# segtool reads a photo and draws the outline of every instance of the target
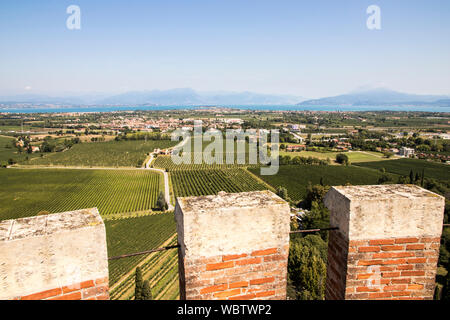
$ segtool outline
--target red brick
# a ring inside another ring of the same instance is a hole
[[[224,255],[222,258],[223,262],[226,262],[227,261],[239,259],[247,256],[247,254],[236,254],[234,255]]]
[[[408,245],[406,246],[406,250],[423,250],[424,248],[424,244],[411,244],[413,245]]]
[[[381,239],[377,240],[371,240],[369,241],[369,245],[390,245],[394,244],[394,240],[392,239]]]
[[[232,268],[234,265],[234,261],[229,261],[227,262],[218,263],[208,264],[206,266],[206,270],[208,271],[224,269],[228,268]]]
[[[379,292],[377,293],[370,293],[369,295],[369,299],[384,298],[388,298],[392,296],[393,295],[389,292]]]
[[[47,290],[42,292],[36,293],[22,297],[21,300],[40,300],[51,297],[57,296],[63,293],[61,288],[57,288],[55,289]]]
[[[380,247],[378,246],[369,246],[365,247],[359,247],[358,250],[360,252],[378,252],[380,251]]]
[[[74,292],[69,294],[63,295],[54,298],[48,299],[51,300],[81,300],[81,292]]]
[[[407,291],[403,291],[401,292],[392,292],[392,295],[395,296],[409,296],[411,293]]]
[[[389,278],[398,277],[400,276],[400,272],[383,272],[382,275],[383,278]]]
[[[259,292],[255,293],[256,297],[265,297],[275,295],[275,291],[271,290],[273,291],[269,291]]]
[[[97,300],[109,300],[109,295],[105,294],[106,295],[101,295],[96,297]]]
[[[358,292],[377,292],[381,290],[378,288],[372,288],[364,286],[365,287],[357,287],[356,290]]]
[[[410,284],[412,285],[408,285],[407,289],[410,290],[421,290],[425,287],[423,285],[417,284]]]
[[[287,260],[287,256],[283,255],[268,255],[270,256],[265,256],[264,258],[264,262],[279,261],[283,261]]]
[[[259,256],[273,254],[277,253],[277,248],[269,248],[271,249],[259,250],[253,251],[251,255],[254,256]]]
[[[372,258],[376,259],[381,258],[402,258],[409,257],[413,257],[416,255],[412,252],[383,252],[381,253],[374,253],[372,257]]]
[[[241,289],[233,289],[233,290],[218,292],[214,293],[214,297],[219,298],[225,298],[233,296],[238,295],[241,293]]]
[[[397,267],[397,270],[411,270],[415,267],[412,265],[401,265]]]
[[[394,284],[408,284],[412,281],[411,280],[410,278],[393,278],[395,279],[391,279],[391,283]]]
[[[257,285],[261,284],[268,283],[275,281],[275,278],[273,277],[269,277],[267,278],[263,278],[250,280],[250,285]]]
[[[239,281],[241,282],[237,282],[231,283],[229,285],[229,289],[244,287],[247,287],[248,285],[248,281]]]
[[[384,251],[396,251],[403,250],[404,248],[404,246],[400,245],[389,245],[385,246],[381,246],[383,247],[381,249]]]
[[[221,291],[228,289],[228,285],[227,284],[223,284],[221,285],[216,285],[201,289],[200,292],[200,294],[210,293],[214,292]]]
[[[417,238],[397,238],[399,239],[395,239],[395,243],[398,244],[412,243],[416,243],[420,240]]]
[[[396,259],[394,260],[387,260],[383,261],[383,264],[386,265],[391,265],[402,264],[406,263],[406,259]]]
[[[425,272],[423,271],[402,271],[401,274],[401,276],[424,276],[425,274]]]
[[[259,257],[255,258],[252,258],[241,260],[236,261],[235,264],[240,266],[243,265],[256,264],[261,263],[262,259]]]
[[[383,261],[381,260],[359,260],[358,263],[358,265],[362,266],[373,265],[377,265],[382,264]]]
[[[247,294],[245,295],[234,296],[229,298],[227,299],[229,300],[248,300],[252,299],[256,297],[256,294]]]
[[[389,285],[391,286],[387,286],[383,287],[383,291],[401,291],[406,290],[407,286],[405,285]]]

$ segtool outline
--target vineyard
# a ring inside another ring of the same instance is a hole
[[[76,144],[71,148],[63,152],[47,153],[42,158],[38,158],[22,163],[28,165],[64,166],[99,167],[141,167],[148,153],[153,151],[156,148],[167,148],[175,145],[176,143],[169,140],[149,140],[145,142],[144,140],[134,140],[132,141],[114,141]]]
[[[223,191],[232,193],[257,190],[264,190],[269,188],[261,181],[259,181],[244,169],[237,168],[235,169],[217,169],[197,170],[175,171],[170,173],[174,192],[176,197],[208,195],[216,194],[220,191]]]
[[[177,298],[179,293],[178,284],[178,258],[176,249],[172,249],[151,254],[125,258],[109,261],[110,285],[111,288],[110,293],[111,299],[117,299],[128,300],[134,298],[134,291],[135,277],[134,273],[136,266],[140,266],[143,272],[143,276],[145,280],[149,280],[152,288],[152,294],[155,299],[164,299],[169,300]],[[108,256],[113,256],[153,249],[158,247],[176,244],[175,224],[173,214],[168,213],[136,218],[130,218],[113,221],[106,221],[105,224],[107,236],[108,250]]]
[[[65,169],[6,169],[0,171],[0,180],[4,183],[0,183],[0,220],[17,218],[35,215],[42,211],[54,213],[86,208],[97,207],[102,216],[115,215],[122,213],[150,210],[155,207],[156,202],[163,179],[161,174],[145,170],[99,170]]]
[[[349,183],[353,185],[364,185],[377,184],[378,180],[382,175],[381,171],[351,166],[325,166],[303,165],[287,165],[285,166],[280,166],[279,171],[276,175],[259,176],[260,170],[250,168],[249,171],[257,175],[262,179],[275,188],[281,186],[286,187],[290,198],[297,201],[303,199],[306,194],[306,190],[309,183],[313,184],[319,184],[322,178],[324,185],[343,185]]]
[[[408,176],[411,170],[415,173],[421,174],[423,169],[424,171],[425,177],[440,180],[446,181],[450,181],[450,170],[448,165],[424,160],[414,159],[400,159],[396,160],[392,160],[375,162],[366,162],[355,164],[356,165],[369,168],[378,169],[384,168],[388,172],[394,173],[399,175]]]

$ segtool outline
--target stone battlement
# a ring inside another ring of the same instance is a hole
[[[97,209],[96,208],[4,221],[0,222],[0,299],[43,299],[47,298],[68,299],[108,298],[108,268],[105,227]]]

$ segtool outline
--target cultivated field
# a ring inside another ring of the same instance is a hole
[[[162,187],[163,180],[161,174],[147,170],[123,170],[43,169],[1,169],[0,174],[0,220],[17,218],[35,215],[42,211],[54,213],[86,208],[97,207],[101,215],[105,216],[130,212],[147,211],[155,207],[158,194]]]
[[[166,251],[109,261],[110,285],[111,289],[110,293],[112,299],[134,299],[134,274],[136,266],[140,265],[143,271],[143,276],[145,280],[150,280],[153,297],[157,299],[175,299],[178,295],[178,282],[177,249],[172,249]],[[174,218],[172,213],[165,213],[136,218],[130,218],[106,221],[105,224],[107,236],[108,252],[109,257],[153,249],[163,246],[172,245],[176,244],[176,231]]]
[[[216,169],[176,171],[170,173],[173,189],[176,197],[190,196],[211,195],[216,194],[220,191],[234,193],[247,191],[262,190],[268,189],[267,185],[250,174],[247,170],[239,168],[233,169]]]
[[[328,157],[332,162],[336,159],[336,155],[342,153],[348,156],[351,163],[377,161],[388,160],[384,158],[382,153],[374,152],[359,151],[347,152],[322,152],[310,151],[290,152],[280,151],[280,155],[283,156],[289,155],[292,158],[296,156],[307,157],[311,157],[326,160]]]
[[[146,142],[143,140],[136,140],[132,141],[115,141],[103,142],[85,143],[77,144],[67,151],[45,154],[43,158],[39,158],[23,163],[30,165],[59,166],[96,167],[141,167],[148,153],[153,151],[156,148],[167,148],[175,145],[176,143],[169,140],[149,140]]]
[[[343,185],[349,183],[353,185],[365,185],[376,184],[382,173],[376,170],[350,166],[325,166],[303,165],[288,165],[284,166],[280,166],[279,171],[276,175],[267,176],[259,175],[260,169],[249,168],[249,171],[257,175],[263,180],[275,188],[281,186],[286,187],[290,198],[297,201],[303,199],[306,194],[306,190],[309,183],[313,184],[319,184],[322,177],[323,184],[332,186],[339,185]]]
[[[399,175],[408,176],[411,170],[415,173],[419,173],[421,175],[423,169],[426,178],[431,178],[446,181],[450,181],[450,166],[445,164],[423,160],[415,159],[397,159],[399,160],[394,160],[375,162],[366,162],[355,164],[359,166],[376,169],[384,168],[388,172],[394,173]]]

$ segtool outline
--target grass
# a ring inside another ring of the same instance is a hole
[[[162,174],[146,170],[94,170],[72,169],[0,169],[0,220],[31,216],[35,215],[42,211],[54,213],[86,208],[97,207],[101,215],[117,214],[138,211],[149,210],[155,207],[157,197],[161,188]]]
[[[64,152],[50,153],[44,157],[29,161],[23,164],[35,165],[54,166],[68,166],[91,167],[141,167],[148,153],[153,151],[156,148],[167,148],[175,145],[176,143],[169,140],[151,140],[146,142],[143,140],[135,140],[133,141],[114,141],[76,144],[70,149]]]
[[[249,171],[257,175],[262,179],[275,188],[281,186],[287,188],[289,197],[297,202],[305,197],[308,184],[319,184],[322,177],[324,184],[333,186],[338,185],[344,185],[348,183],[355,185],[364,185],[377,184],[378,180],[382,173],[375,170],[351,166],[325,166],[291,165],[280,166],[279,171],[276,175],[269,176],[259,175],[260,170],[256,168],[249,168]]]
[[[373,162],[364,162],[356,164],[358,166],[376,169],[384,168],[388,172],[394,173],[399,175],[408,176],[411,170],[414,172],[414,176],[418,172],[420,176],[423,169],[426,178],[431,178],[439,180],[448,181],[450,180],[450,166],[443,164],[424,160],[414,159],[396,159],[398,160],[393,160]]]
[[[347,155],[351,163],[378,161],[385,159],[382,153],[374,152],[363,152],[359,151],[347,152],[320,152],[312,151],[290,152],[280,151],[280,155],[284,156],[288,155],[292,158],[296,156],[308,157],[312,157],[325,160],[328,158],[332,161],[336,159],[337,154],[343,153]]]

